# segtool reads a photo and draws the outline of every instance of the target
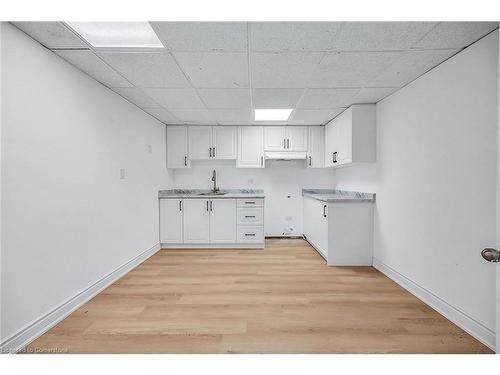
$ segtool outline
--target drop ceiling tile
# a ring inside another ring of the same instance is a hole
[[[139,87],[166,87],[164,88],[190,87],[189,82],[172,57],[169,53],[157,52],[104,52],[100,54],[107,63],[135,85]]]
[[[249,86],[248,73],[248,61],[246,53],[218,52],[193,53],[189,52],[177,52],[175,56],[195,87],[200,88],[241,88]]]
[[[304,89],[252,89],[252,102],[254,108],[295,108],[297,103],[301,96],[304,92]]]
[[[213,109],[209,111],[215,118],[219,123],[219,121],[223,122],[234,121],[253,121],[253,112],[249,109]]]
[[[327,54],[312,75],[309,83],[309,87],[323,88],[321,87],[337,88],[360,87],[367,86],[370,81],[397,60],[396,59],[404,54],[404,52],[336,52]]]
[[[144,92],[156,102],[166,109],[204,109],[205,107],[197,94],[195,89],[175,89],[153,88],[145,88]]]
[[[166,124],[177,124],[181,122],[168,111],[162,108],[147,108],[143,110],[145,111],[160,121]]]
[[[215,123],[215,117],[207,110],[203,109],[201,110],[171,110],[171,112],[175,117],[184,122],[192,123],[193,122],[211,122]]]
[[[441,22],[419,41],[412,46],[416,48],[431,49],[443,48],[448,49],[463,48],[469,45],[495,29],[499,26],[497,22]]]
[[[398,87],[376,87],[372,88],[365,88],[361,89],[359,93],[358,93],[353,100],[353,104],[365,104],[376,103],[394,92],[398,90]]]
[[[164,45],[175,51],[246,51],[247,47],[247,26],[245,22],[150,22],[153,28]]]
[[[437,24],[433,22],[345,22],[342,28],[331,45],[331,49],[338,51],[379,51],[402,50],[408,49]]]
[[[410,82],[450,57],[460,50],[417,50],[415,51],[407,52],[393,64],[387,68],[379,75],[375,79],[370,82],[368,86],[395,87],[401,87]]]
[[[60,22],[13,22],[14,25],[46,47],[52,49],[89,48],[89,46],[73,32]]]
[[[351,89],[308,89],[298,104],[298,108],[305,109],[324,109],[346,107],[351,104],[355,96],[361,89],[356,88]]]
[[[327,122],[345,110],[345,108],[339,108],[335,109],[324,109],[320,110],[300,109],[295,110],[292,118],[288,122],[289,124],[304,125],[316,125],[323,124]]]
[[[160,106],[148,96],[138,88],[113,88],[114,91],[120,95],[138,106],[142,108],[160,108]]]
[[[311,53],[290,52],[286,53],[252,53],[251,60],[252,88],[301,88],[306,87],[311,74],[323,56],[323,53]]]
[[[55,53],[79,69],[98,81],[109,87],[132,87],[132,85],[124,78],[109,66],[91,51],[57,51]]]
[[[207,106],[207,108],[218,109],[243,108],[250,108],[250,89],[198,89],[198,92],[204,102]]]
[[[342,27],[342,23],[338,22],[258,22],[256,23],[250,23],[251,41],[251,49],[254,51],[323,51],[331,48],[332,42]]]

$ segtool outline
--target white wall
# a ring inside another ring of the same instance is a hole
[[[40,45],[9,24],[4,24],[2,36],[2,170],[2,265],[2,341],[56,307],[118,267],[159,242],[157,191],[168,186],[168,173],[165,166],[165,127],[157,121]],[[120,180],[120,168],[126,168],[126,179]],[[148,145],[152,145],[152,153],[148,153]]]
[[[235,161],[191,161],[192,168],[175,170],[173,183],[176,188],[199,188],[208,189],[212,187],[211,177],[213,169],[217,169],[218,185],[221,189],[238,188],[263,189],[266,195],[265,206],[265,234],[269,236],[286,234],[291,235],[302,235],[302,198],[301,194],[302,188],[334,188],[333,171],[325,169],[307,169],[304,161],[271,161],[267,160],[265,169],[235,169]]]
[[[377,107],[377,164],[341,169],[334,173],[337,188],[374,192],[377,194],[375,225],[374,257],[493,332],[495,327],[494,267],[481,260],[480,249],[495,244],[496,114],[497,110],[498,32],[491,34],[379,103]]]

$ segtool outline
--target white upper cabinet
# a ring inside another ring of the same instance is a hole
[[[354,163],[361,163],[374,162],[376,157],[376,113],[374,104],[362,104],[350,106],[347,110],[331,121],[325,127],[325,163],[326,167],[332,167],[341,166]]]
[[[263,146],[264,132],[262,126],[240,126],[238,129],[238,156],[236,164],[238,168],[264,168],[264,144]]]
[[[287,151],[307,151],[308,147],[308,131],[306,126],[286,126],[286,133]]]
[[[264,129],[264,147],[265,151],[307,151],[307,126],[266,126]]]
[[[231,126],[189,126],[189,158],[193,160],[220,159],[236,159],[236,128]]]
[[[166,153],[167,155],[167,168],[188,168],[190,167],[188,151],[188,130],[186,126],[166,126],[167,142],[166,141],[167,148]]]
[[[308,151],[306,161],[306,166],[309,168],[323,168],[325,165],[325,156],[324,147],[325,143],[324,138],[324,126],[309,126],[308,129]]]
[[[286,126],[264,126],[264,151],[282,151],[286,149]]]
[[[191,160],[202,159],[208,159],[212,157],[212,126],[189,126],[189,157]]]
[[[236,151],[237,145],[237,134],[236,127],[230,126],[216,126],[212,128],[212,137],[213,157],[216,159],[236,159],[237,155]]]

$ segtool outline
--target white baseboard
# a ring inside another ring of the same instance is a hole
[[[184,244],[162,243],[161,246],[162,249],[239,249],[265,249],[265,244],[261,243],[251,244],[212,244],[208,243],[204,244]]]
[[[0,353],[16,353],[61,321],[82,305],[148,258],[161,249],[159,242],[153,246],[114,270],[68,300],[43,316],[36,319],[3,341],[0,345]]]
[[[372,266],[381,272],[418,298],[455,324],[494,351],[496,344],[496,337],[494,332],[466,314],[466,313],[452,306],[431,292],[425,289],[374,257]]]

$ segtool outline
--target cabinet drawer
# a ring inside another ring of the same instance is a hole
[[[254,199],[248,198],[250,199],[238,199],[237,202],[237,206],[240,207],[263,207],[264,203],[264,200],[260,198],[258,199]]]
[[[263,207],[251,208],[245,208],[239,207],[237,210],[237,219],[238,225],[263,225]]]
[[[257,227],[238,226],[238,242],[241,243],[263,243],[264,241],[263,230],[263,226]]]

